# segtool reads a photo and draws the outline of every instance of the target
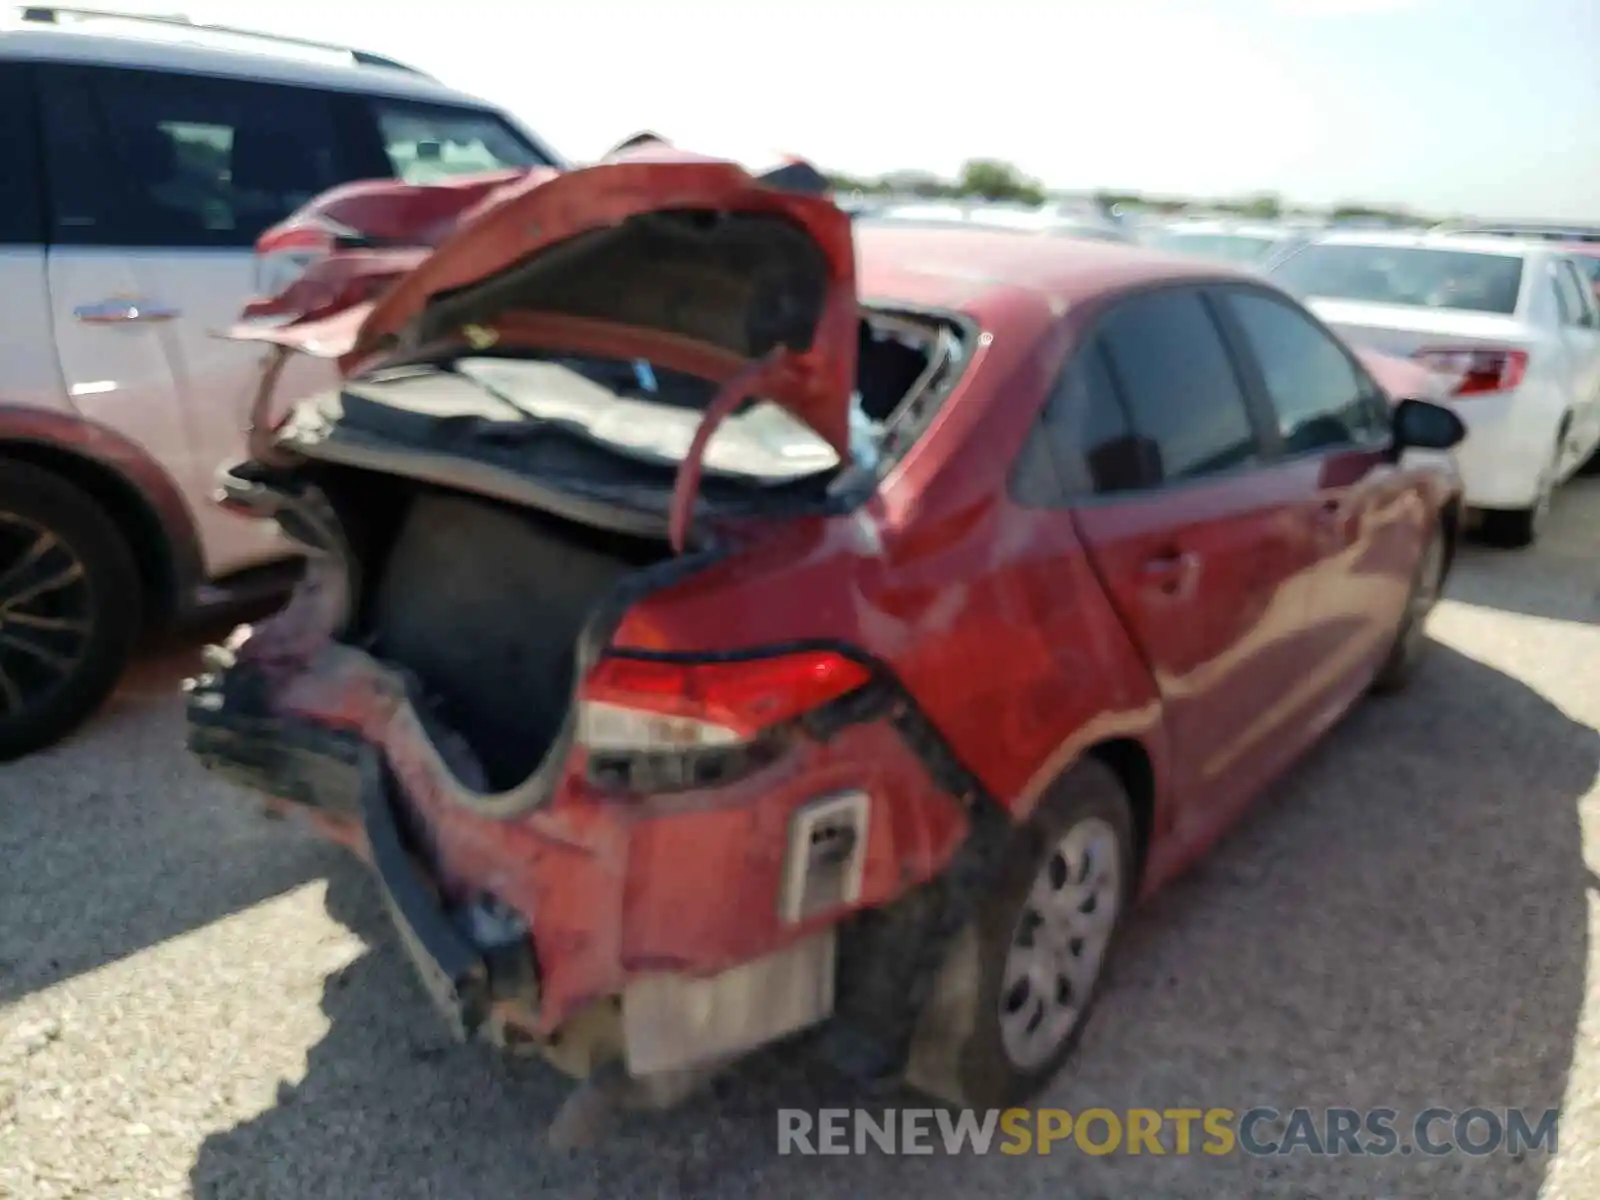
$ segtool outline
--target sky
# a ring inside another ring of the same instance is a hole
[[[1600,0],[854,0],[575,0],[546,4],[500,0],[274,0],[168,0],[192,18],[352,44],[412,63],[446,82],[502,105],[574,160],[600,154],[628,134],[648,127],[689,148],[746,159],[795,152],[828,169],[865,174],[920,168],[952,176],[970,156],[1006,159],[1054,190],[1106,189],[1221,198],[1272,191],[1293,202],[1322,206],[1348,200],[1405,205],[1432,214],[1600,220]]]

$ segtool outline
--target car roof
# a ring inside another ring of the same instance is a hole
[[[860,292],[868,299],[889,300],[967,311],[983,305],[985,298],[1003,292],[1021,290],[1035,294],[1054,307],[1070,306],[1104,294],[1166,281],[1238,280],[1260,282],[1259,274],[1130,243],[1064,238],[1020,238],[1001,230],[890,222],[858,224],[855,231]]]
[[[102,66],[232,78],[243,80],[486,108],[494,106],[403,66],[358,62],[356,51],[303,45],[265,35],[220,32],[200,26],[187,30],[180,24],[151,21],[147,32],[135,16],[127,24],[139,33],[105,32],[8,20],[0,26],[0,60]]]

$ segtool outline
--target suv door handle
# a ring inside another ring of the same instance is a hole
[[[148,323],[162,322],[174,319],[182,315],[179,309],[139,300],[115,299],[80,305],[73,310],[77,320],[91,324]]]
[[[1187,551],[1170,551],[1149,559],[1142,565],[1143,580],[1164,595],[1175,595],[1182,591],[1199,569],[1200,559],[1197,554]]]

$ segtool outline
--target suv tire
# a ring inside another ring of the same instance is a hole
[[[12,760],[58,741],[94,712],[112,691],[132,651],[141,623],[141,584],[131,551],[112,519],[90,497],[59,476],[25,463],[0,460],[0,761]]]

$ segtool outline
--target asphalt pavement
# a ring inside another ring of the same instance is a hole
[[[1046,1156],[779,1156],[776,1109],[840,1103],[837,1093],[789,1054],[764,1055],[676,1113],[630,1116],[598,1150],[557,1154],[541,1138],[568,1086],[541,1065],[450,1045],[414,981],[361,868],[288,825],[263,820],[244,795],[209,777],[182,753],[177,684],[195,660],[189,645],[142,662],[105,714],[65,745],[0,770],[0,1197],[190,1196],[315,1200],[511,1197],[880,1197],[1385,1197],[1600,1198],[1600,643],[1600,482],[1582,482],[1557,497],[1552,535],[1533,552],[1468,548],[1432,625],[1435,653],[1408,694],[1363,705],[1200,866],[1135,917],[1081,1051],[1042,1104],[1068,1109],[1221,1108],[1562,1109],[1557,1152],[1424,1155],[1087,1154],[1067,1143]]]

